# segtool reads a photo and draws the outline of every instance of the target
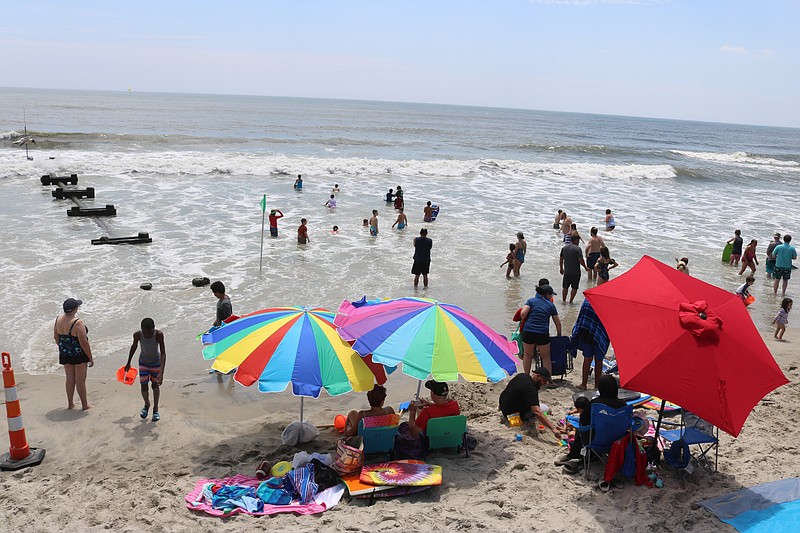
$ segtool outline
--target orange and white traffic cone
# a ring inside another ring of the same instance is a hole
[[[45,456],[45,449],[30,448],[28,444],[21,414],[20,403],[17,394],[14,374],[9,353],[2,352],[3,380],[10,441],[10,453],[0,456],[0,470],[15,470],[40,464]]]

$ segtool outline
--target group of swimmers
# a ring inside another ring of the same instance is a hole
[[[397,218],[391,227],[400,230],[406,229],[409,220],[404,212],[404,192],[399,184],[395,189],[389,189],[385,196],[386,203],[391,204],[398,212]],[[268,217],[270,237],[278,237],[278,220],[285,216],[279,209],[271,209]],[[370,236],[375,237],[379,234],[378,215],[378,210],[372,210],[372,217],[362,219],[362,226],[369,229]],[[302,218],[301,223],[297,230],[297,244],[306,244],[310,242],[308,231],[308,222],[306,218]],[[433,221],[438,213],[438,208],[428,201],[423,210],[423,221],[428,222]],[[335,209],[337,205],[336,194],[341,191],[337,182],[333,188],[329,197],[323,205],[330,209]],[[298,174],[292,187],[299,192],[303,189],[303,180],[302,175]],[[333,225],[331,234],[338,234],[339,226]]]

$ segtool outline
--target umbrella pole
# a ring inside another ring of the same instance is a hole
[[[665,410],[666,400],[662,399],[661,401],[662,401],[661,407],[659,411],[659,415],[656,428],[654,438],[655,436],[656,442],[657,441],[659,434],[662,421]]]
[[[300,422],[302,425],[304,413],[304,398],[305,397],[301,396],[300,416]]]
[[[415,400],[418,400],[420,394],[422,382],[420,379],[418,382],[417,390],[416,391]]]

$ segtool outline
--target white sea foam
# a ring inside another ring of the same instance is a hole
[[[373,176],[377,175],[422,176],[459,179],[476,172],[499,176],[527,176],[536,175],[567,178],[579,182],[598,179],[609,180],[670,179],[676,176],[670,165],[523,162],[515,160],[477,159],[404,160],[271,155],[229,152],[118,152],[58,151],[53,160],[45,159],[49,154],[44,150],[34,154],[36,163],[33,167],[44,173],[78,172],[82,174],[123,176],[147,174],[178,177],[185,176],[214,176],[237,175],[262,176],[293,176],[298,173],[314,176]],[[0,161],[14,174],[20,175],[30,170],[31,165],[12,150],[0,150]]]
[[[800,162],[792,160],[784,160],[750,154],[745,152],[720,153],[712,152],[700,152],[677,150],[670,150],[671,153],[694,159],[724,164],[730,164],[740,166],[773,167],[778,171],[800,172]]]

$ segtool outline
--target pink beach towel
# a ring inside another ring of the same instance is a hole
[[[287,505],[275,505],[265,504],[262,512],[249,512],[241,508],[237,508],[227,513],[215,508],[201,498],[203,486],[208,483],[231,485],[238,485],[256,488],[263,481],[238,474],[232,477],[220,479],[199,479],[192,491],[185,496],[188,508],[193,510],[202,511],[213,516],[226,517],[239,513],[249,514],[255,516],[259,516],[290,512],[305,515],[321,513],[337,504],[343,492],[342,483],[318,494],[313,501],[307,504],[292,503]]]

